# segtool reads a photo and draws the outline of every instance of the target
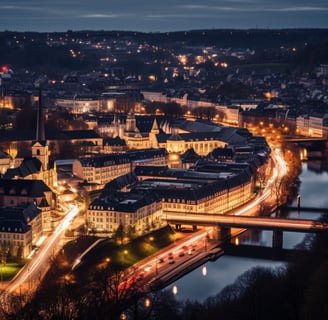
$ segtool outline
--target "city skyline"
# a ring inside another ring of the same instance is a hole
[[[98,0],[92,2],[84,0],[79,1],[75,0],[62,1],[38,0],[27,1],[21,0],[4,0],[0,5],[1,31],[7,30],[16,31],[34,31],[45,32],[73,30],[124,30],[150,32],[159,32],[204,29],[222,29],[227,28],[240,29],[267,28],[271,29],[290,28],[328,28],[327,18],[328,5],[324,0],[306,1],[302,0],[294,1],[277,1],[269,0],[264,3],[257,0],[207,0],[200,3],[193,0],[181,3],[176,0],[170,0],[155,4],[148,0],[138,2],[130,0],[105,2]]]

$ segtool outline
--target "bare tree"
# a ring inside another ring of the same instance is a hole
[[[278,217],[280,214],[280,206],[286,202],[287,200],[287,195],[286,186],[288,186],[288,182],[286,177],[282,177],[281,179],[277,179],[273,182],[272,191],[274,193],[275,197],[277,213]]]

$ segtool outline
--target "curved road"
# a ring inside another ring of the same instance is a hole
[[[10,293],[15,292],[18,288],[20,292],[26,290],[30,291],[37,288],[35,285],[33,289],[31,286],[33,281],[37,280],[41,281],[41,275],[43,275],[49,266],[49,261],[57,250],[59,249],[58,244],[62,235],[65,231],[70,225],[78,213],[80,209],[75,205],[71,205],[70,210],[56,228],[54,232],[49,236],[45,242],[40,248],[30,262],[24,266],[24,267],[18,274],[9,284],[5,290]]]

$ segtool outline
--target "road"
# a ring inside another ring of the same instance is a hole
[[[40,281],[42,276],[49,267],[49,262],[58,249],[60,249],[58,245],[60,242],[61,237],[67,228],[69,227],[79,211],[79,208],[75,205],[71,205],[70,209],[63,219],[58,225],[55,229],[53,233],[48,237],[30,262],[24,266],[18,274],[8,285],[5,290],[10,293],[18,291],[23,293],[25,289],[30,292],[36,289]]]
[[[123,281],[130,282],[137,281],[137,287],[145,292],[152,290],[155,287],[163,287],[171,282],[183,274],[185,274],[187,269],[191,270],[205,262],[208,256],[223,254],[222,249],[218,247],[218,241],[213,242],[208,239],[209,232],[211,232],[212,228],[200,230],[192,234],[161,250],[155,254],[141,261],[126,271],[126,275]]]

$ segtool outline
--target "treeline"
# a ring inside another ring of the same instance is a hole
[[[189,52],[198,51],[197,47],[212,46],[219,48],[248,48],[256,50],[256,54],[250,59],[249,63],[264,63],[268,62],[291,63],[303,66],[308,65],[312,66],[322,63],[327,63],[328,29],[294,29],[272,30],[199,30],[184,32],[152,33],[137,33],[117,31],[87,31],[60,33],[38,33],[0,32],[0,58],[1,64],[7,64],[16,68],[26,68],[36,71],[41,71],[56,75],[59,69],[62,72],[73,70],[89,70],[100,67],[98,53],[86,52],[84,46],[70,41],[64,42],[59,46],[46,44],[50,36],[61,37],[68,40],[75,37],[96,43],[105,40],[123,40],[132,39],[139,43],[146,43],[158,46],[160,48],[171,48],[180,52],[183,47],[188,47]],[[128,60],[121,56],[119,61],[127,71],[140,73],[145,72],[154,72],[154,66],[160,69],[160,63],[148,65],[143,62],[154,55],[158,61],[171,59],[169,53],[158,49],[155,54],[150,50],[143,52],[137,56],[127,55]],[[241,62],[239,62],[227,57],[230,66]],[[70,50],[81,53],[75,56]],[[297,48],[296,52],[290,51],[293,47]]]
[[[313,43],[328,42],[328,29],[300,28],[294,29],[213,29],[191,30],[168,32],[151,32],[147,33],[127,31],[108,31],[102,30],[96,31],[86,30],[82,31],[52,32],[48,33],[26,32],[14,32],[8,31],[0,32],[0,38],[4,37],[11,38],[16,35],[37,38],[44,41],[50,36],[66,38],[73,38],[86,39],[97,42],[107,39],[133,39],[140,42],[146,42],[152,44],[162,45],[183,43],[184,45],[201,46],[214,45],[218,47],[245,47],[254,49],[263,48],[278,48],[282,46],[290,47]]]

